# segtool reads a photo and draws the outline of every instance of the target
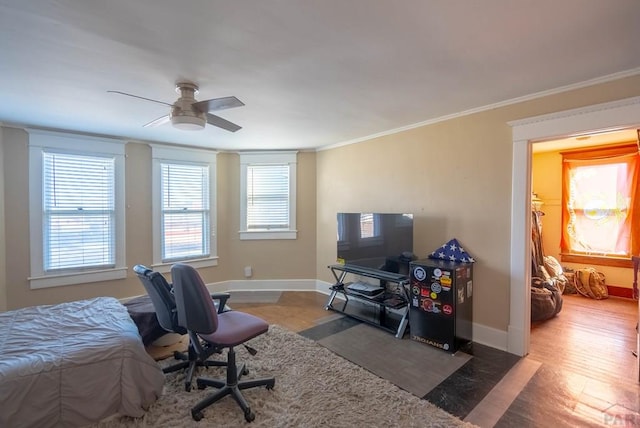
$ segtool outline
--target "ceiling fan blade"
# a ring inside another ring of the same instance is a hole
[[[235,132],[242,128],[242,127],[226,120],[218,116],[208,113],[206,114],[207,122],[210,124],[232,132]]]
[[[126,93],[119,91],[108,90],[107,92],[109,93],[113,93],[132,97],[149,101],[162,104],[169,106],[172,106],[173,104],[168,103],[161,101],[151,99],[131,94]]]
[[[158,118],[142,126],[145,127],[155,127],[169,122],[170,121],[170,117],[169,115],[165,115],[163,116]]]
[[[238,107],[246,105],[234,96],[230,96],[228,97],[218,98],[196,102],[192,104],[193,107],[202,112],[209,112]]]

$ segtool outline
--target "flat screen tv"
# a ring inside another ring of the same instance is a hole
[[[337,213],[337,263],[360,266],[402,274],[408,274],[408,264],[413,257],[413,215],[405,213]]]

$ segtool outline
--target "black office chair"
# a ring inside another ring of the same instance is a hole
[[[194,420],[199,421],[204,417],[202,410],[226,396],[230,394],[243,410],[246,421],[251,422],[256,417],[240,391],[249,388],[264,386],[268,389],[272,389],[276,383],[274,378],[268,378],[240,381],[241,376],[248,373],[245,364],[237,367],[234,346],[244,345],[251,354],[255,354],[255,350],[244,343],[268,331],[268,325],[264,320],[249,314],[237,311],[217,312],[211,300],[207,298],[208,291],[201,277],[193,267],[180,263],[173,265],[171,270],[180,325],[187,329],[192,342],[198,346],[203,341],[214,347],[228,348],[226,380],[217,380],[198,378],[196,382],[199,389],[203,389],[207,386],[218,387],[218,391],[210,395],[198,403],[190,410]]]
[[[187,330],[179,324],[175,299],[172,287],[161,273],[154,271],[143,265],[135,265],[133,269],[141,281],[150,297],[156,312],[156,316],[161,327],[167,331],[183,335],[187,334]],[[226,366],[225,362],[207,359],[213,354],[221,352],[221,348],[213,346],[196,346],[190,338],[187,353],[175,351],[174,358],[180,361],[163,369],[163,373],[169,373],[184,369],[187,369],[185,376],[185,390],[190,392],[193,378],[196,367]],[[226,293],[214,293],[209,300],[215,299],[219,300],[218,311],[225,311],[226,302],[230,295]]]

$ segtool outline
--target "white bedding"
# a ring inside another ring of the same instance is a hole
[[[38,306],[0,313],[0,427],[74,427],[86,425],[117,413],[137,417],[142,416],[146,408],[161,395],[165,378],[159,366],[146,352],[136,326],[123,305],[111,296],[93,299],[46,306]]]

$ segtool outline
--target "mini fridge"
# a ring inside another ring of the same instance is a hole
[[[460,347],[472,340],[473,304],[473,263],[452,262],[434,259],[424,259],[411,262],[410,267],[410,304],[409,323],[410,339],[428,344],[452,353],[457,351]]]

